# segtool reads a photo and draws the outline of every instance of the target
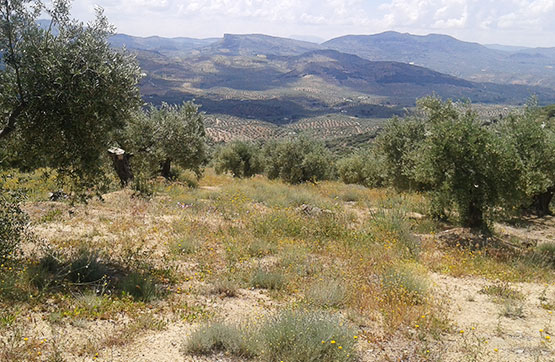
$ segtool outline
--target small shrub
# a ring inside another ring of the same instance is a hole
[[[179,172],[177,177],[177,181],[182,183],[188,186],[189,188],[194,189],[198,188],[198,175],[194,172],[190,170],[179,170],[182,172]]]
[[[313,284],[308,289],[305,294],[306,301],[311,304],[318,307],[341,307],[345,302],[347,298],[347,292],[346,288],[342,282],[335,280],[324,280]]]
[[[309,181],[313,182],[332,178],[335,173],[335,169],[332,155],[322,144],[305,137],[300,137],[295,139],[278,142],[269,142],[264,148],[266,171],[270,179],[280,178],[284,181],[293,184],[297,184]]]
[[[228,278],[218,278],[213,284],[212,289],[212,293],[225,296],[226,297],[233,297],[237,296],[238,285],[236,281],[232,279]]]
[[[76,259],[70,263],[70,267],[68,275],[69,280],[75,283],[90,283],[97,282],[109,275],[109,270],[107,264],[103,263],[101,260],[98,252],[87,249],[80,249]]]
[[[383,156],[379,155],[373,151],[366,151],[368,152],[355,154],[338,161],[337,166],[339,176],[344,183],[349,184],[357,184],[369,187],[380,187],[384,185],[386,176],[385,164]]]
[[[259,269],[254,274],[251,280],[251,285],[256,288],[260,288],[272,290],[279,290],[283,289],[286,285],[286,279],[282,273],[276,272],[270,272]]]
[[[40,290],[47,289],[52,285],[60,281],[66,275],[63,275],[67,270],[53,254],[47,254],[46,256],[40,259],[38,263],[32,265],[27,268],[27,277],[30,284]]]
[[[541,244],[537,246],[534,252],[535,255],[548,266],[555,268],[555,242],[547,242]]]
[[[250,357],[254,356],[256,352],[249,346],[248,337],[241,329],[235,326],[225,324],[221,322],[214,322],[203,325],[198,329],[188,338],[183,347],[184,352],[195,355],[209,355],[221,352],[225,352],[236,356],[245,357]]]
[[[176,253],[177,254],[193,254],[198,250],[200,246],[200,242],[197,240],[189,237],[185,237],[178,240],[173,243],[171,247],[172,252]]]
[[[141,174],[136,175],[132,183],[132,188],[134,192],[134,197],[151,198],[155,192],[155,188],[152,181],[145,175],[141,173]]]
[[[525,316],[524,311],[524,307],[523,303],[517,302],[513,300],[507,300],[503,305],[502,309],[500,313],[501,316],[513,319],[524,318]]]
[[[248,246],[248,252],[251,257],[262,257],[275,254],[277,250],[276,246],[268,241],[257,239]]]
[[[508,283],[500,283],[498,284],[492,285],[484,287],[480,290],[480,293],[493,297],[500,301],[515,300],[524,300],[524,295],[520,292],[516,290],[512,289]]]
[[[398,266],[394,267],[390,267],[382,276],[382,283],[385,295],[390,301],[398,301],[404,303],[417,305],[423,303],[427,294],[427,283],[415,270],[406,266]]]
[[[157,290],[155,282],[150,276],[135,272],[131,273],[121,280],[119,287],[125,294],[130,295],[136,300],[146,302],[148,302],[157,297]]]
[[[321,312],[303,311],[291,311],[287,310],[271,317],[263,325],[259,333],[263,341],[264,360],[270,362],[289,361],[302,362],[325,361],[355,361],[357,358],[355,349],[356,331],[338,317]]]

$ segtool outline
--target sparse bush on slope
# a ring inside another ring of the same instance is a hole
[[[510,148],[511,156],[516,162],[516,167],[513,171],[518,177],[516,188],[520,193],[519,198],[515,197],[514,203],[541,216],[551,213],[550,205],[555,193],[555,118],[541,117],[542,110],[533,104],[529,104],[523,114],[513,114],[503,120],[498,127],[499,134],[505,144]]]
[[[240,141],[236,141],[224,146],[218,150],[215,156],[215,169],[217,173],[230,172],[235,177],[239,177],[240,178],[253,176],[264,171],[264,166],[260,154],[260,150],[255,144]]]
[[[380,187],[384,185],[386,176],[385,160],[383,155],[379,155],[373,150],[370,151],[362,152],[340,159],[337,163],[337,169],[340,179],[347,184],[357,184],[369,187]]]
[[[266,173],[270,179],[280,178],[286,182],[296,184],[309,181],[313,182],[332,178],[335,173],[333,158],[331,154],[322,144],[302,136],[296,139],[277,142],[272,142],[267,144],[264,149],[266,168]]]

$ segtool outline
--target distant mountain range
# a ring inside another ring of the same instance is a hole
[[[434,70],[470,80],[482,82],[494,82],[498,83],[535,85],[555,88],[555,48],[526,48],[499,46],[484,46],[477,43],[464,42],[446,35],[433,34],[425,36],[419,36],[394,32],[386,32],[381,34],[371,35],[349,35],[329,40],[321,45],[343,52],[355,54],[370,60],[397,61],[423,66]]]
[[[555,103],[555,90],[542,84],[549,85],[549,68],[544,69],[542,78],[536,73],[522,71],[531,63],[538,62],[536,54],[542,54],[538,59],[550,59],[549,49],[534,50],[526,49],[510,52],[491,49],[478,44],[462,42],[444,35],[416,36],[391,32],[368,36],[349,36],[333,39],[322,44],[258,34],[237,35],[227,34],[221,39],[163,38],[158,37],[140,38],[119,34],[112,37],[110,41],[114,47],[125,47],[135,52],[142,68],[147,73],[140,87],[145,99],[153,103],[182,101],[195,98],[208,113],[260,120],[278,124],[289,123],[302,118],[318,116],[328,113],[340,113],[354,117],[381,118],[404,113],[403,108],[413,106],[416,98],[434,93],[445,98],[469,99],[475,102],[501,104],[522,104],[534,93],[544,103]],[[501,85],[503,74],[514,68],[512,76],[530,79],[529,86],[524,81],[514,82],[509,78]],[[487,62],[494,71],[484,71]]]
[[[541,86],[555,89],[555,48],[531,48],[496,45],[484,45],[461,41],[449,36],[435,34],[420,36],[389,31],[373,35],[349,35],[333,39],[320,44],[292,39],[272,37],[263,35],[235,35],[227,34],[222,38],[199,39],[183,38],[162,38],[158,37],[140,38],[119,34],[112,37],[112,44],[119,47],[125,45],[130,49],[156,51],[168,56],[188,56],[209,49],[232,55],[255,55],[259,54],[288,56],[297,55],[313,50],[331,49],[350,54],[374,61],[393,61],[416,65],[472,81]]]

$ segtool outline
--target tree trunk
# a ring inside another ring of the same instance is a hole
[[[468,206],[468,213],[463,221],[463,226],[472,228],[473,229],[481,229],[481,230],[485,229],[485,222],[484,222],[482,209],[476,206],[474,202],[471,202]]]
[[[540,217],[552,214],[551,213],[550,208],[550,204],[554,196],[555,192],[555,187],[549,187],[544,193],[538,194],[533,197],[533,201],[530,207],[531,211]]]
[[[165,179],[169,180],[171,177],[171,159],[167,158],[162,164],[161,170],[161,174]]]
[[[109,148],[108,152],[112,160],[113,166],[120,180],[122,187],[126,186],[130,180],[133,180],[134,176],[131,169],[129,161],[133,155],[125,152],[124,150],[117,148]]]

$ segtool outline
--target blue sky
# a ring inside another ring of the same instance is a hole
[[[439,33],[452,35],[462,40],[484,43],[496,43],[514,45],[555,47],[555,0],[180,0],[75,0],[73,4],[73,16],[83,20],[91,20],[96,5],[102,7],[111,22],[117,26],[119,32],[141,36],[157,35],[174,37],[178,36],[195,37],[219,37],[226,33],[261,33],[278,36],[298,35],[316,37],[325,40],[345,34],[370,34],[391,30],[418,34]]]

